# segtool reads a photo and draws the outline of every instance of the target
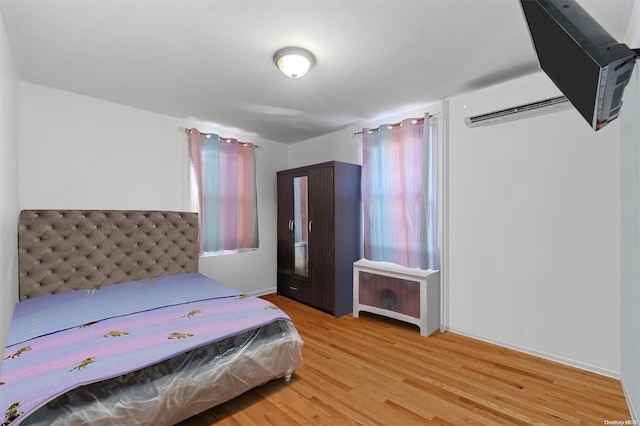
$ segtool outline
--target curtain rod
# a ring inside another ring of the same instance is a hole
[[[396,127],[401,125],[403,121],[389,124],[384,124],[375,128],[371,129],[368,129],[370,132],[379,131],[381,126]],[[409,120],[415,120],[415,122],[417,122],[424,121],[424,117],[419,117],[421,118],[409,118]],[[352,136],[358,136],[363,134],[363,131],[353,132]],[[433,118],[433,115],[429,115],[429,118]],[[404,121],[408,119],[403,120]]]
[[[217,136],[218,140],[222,141],[231,142],[229,141],[236,139],[234,138],[226,137],[222,137],[214,133],[211,133],[201,132],[194,128],[195,129],[183,128],[179,128],[180,130],[185,132],[185,133],[189,134],[194,130],[198,131],[199,134],[204,135],[207,137],[209,137],[213,135]],[[251,142],[237,141],[238,143],[247,145],[251,145],[255,147],[255,148],[259,148],[260,146],[255,144]]]

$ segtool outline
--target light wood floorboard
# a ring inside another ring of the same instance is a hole
[[[452,333],[436,333],[428,338],[420,337],[417,327],[382,317],[364,313],[357,319],[347,315],[338,319],[281,296],[268,295],[263,297],[276,304],[292,318],[305,343],[303,351],[304,364],[287,384],[282,378],[252,390],[237,398],[183,422],[180,426],[235,425],[403,425],[526,425],[537,424],[560,425],[604,425],[606,421],[629,421],[630,416],[620,381]]]

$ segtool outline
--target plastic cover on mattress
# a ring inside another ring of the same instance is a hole
[[[151,425],[171,425],[233,398],[256,386],[263,384],[275,378],[288,377],[302,364],[302,341],[292,322],[279,320],[256,329],[190,351],[154,365],[118,377],[79,387],[55,399],[25,418],[23,425],[123,425],[128,424]]]

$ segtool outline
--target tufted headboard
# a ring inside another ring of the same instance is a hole
[[[104,285],[153,278],[166,275],[198,271],[198,213],[159,211],[88,210],[25,210],[20,213],[18,235],[20,300],[37,296],[80,289],[91,289]]]

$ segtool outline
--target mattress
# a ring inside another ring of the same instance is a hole
[[[16,305],[10,330],[0,382],[0,409],[4,411],[5,425],[18,424],[173,424],[275,378],[291,375],[302,363],[302,342],[289,317],[274,305],[259,298],[249,297],[197,273],[189,273],[108,286],[103,289],[72,292],[29,299]]]

